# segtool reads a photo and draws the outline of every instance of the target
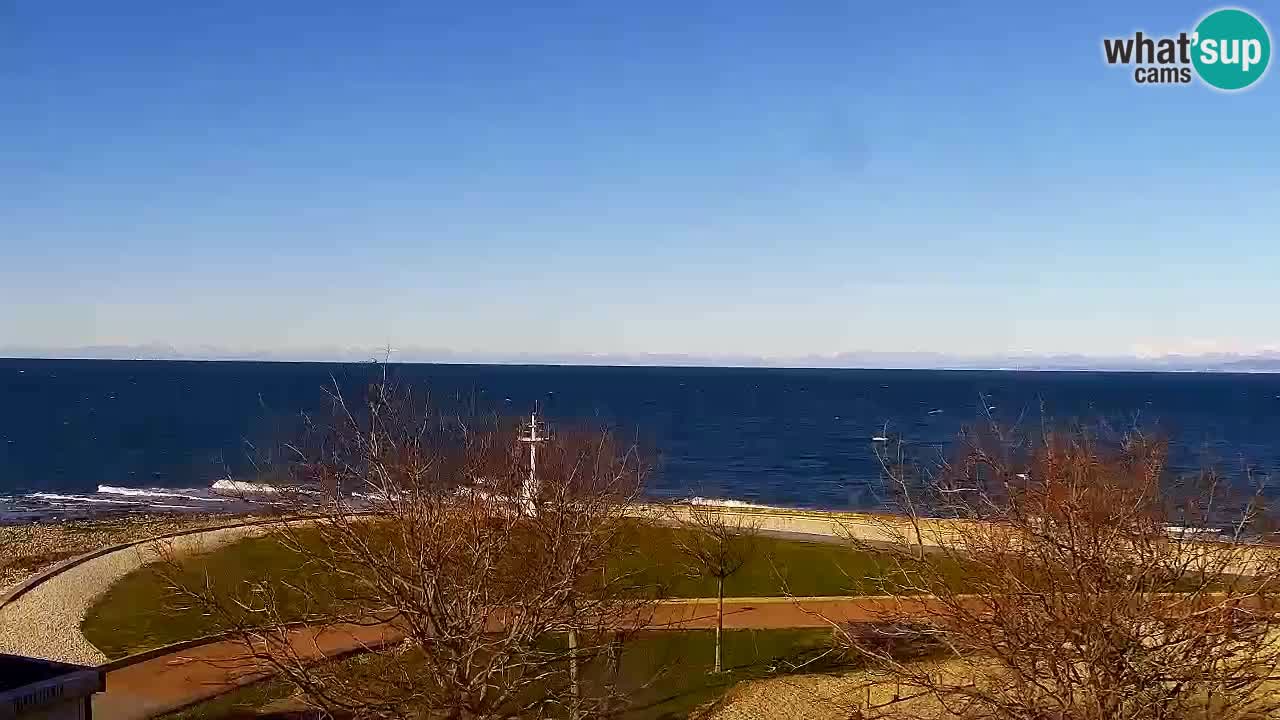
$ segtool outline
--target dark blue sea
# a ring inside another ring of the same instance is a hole
[[[1232,472],[1248,464],[1268,473],[1280,464],[1280,375],[966,371],[422,365],[392,365],[387,369],[399,383],[420,388],[445,403],[463,403],[479,412],[522,414],[537,406],[552,425],[607,425],[646,448],[657,461],[647,492],[660,497],[697,496],[794,507],[867,508],[877,505],[879,477],[872,437],[901,434],[921,459],[930,460],[985,408],[1003,422],[1039,425],[1042,418],[1157,430],[1172,438],[1175,462],[1191,470],[1207,459]],[[30,360],[0,360],[0,516],[11,521],[104,512],[219,510],[227,506],[209,488],[220,479],[251,476],[252,448],[289,439],[280,435],[299,412],[324,412],[328,406],[324,390],[336,381],[351,398],[383,369],[368,364]]]

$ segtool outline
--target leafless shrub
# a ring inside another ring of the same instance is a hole
[[[933,472],[905,461],[899,445],[887,447],[880,457],[902,517],[884,519],[876,537],[895,536],[896,547],[875,546],[893,569],[882,591],[894,598],[869,637],[836,626],[840,643],[874,667],[873,683],[890,683],[896,688],[890,701],[859,707],[862,716],[920,716],[923,699],[940,715],[970,718],[1083,720],[1272,717],[1280,708],[1270,682],[1280,658],[1274,595],[1280,584],[1280,557],[1265,543],[1262,495],[1241,498],[1217,475],[1207,471],[1185,481],[1170,477],[1164,444],[1135,434],[1109,445],[1082,431],[1049,434],[1028,443],[989,428],[963,436],[957,453]],[[942,648],[939,659],[906,662],[883,648],[893,638]]]
[[[385,380],[372,387],[363,406],[351,409],[335,390],[333,418],[311,423],[308,438],[290,448],[290,493],[278,493],[276,504],[288,512],[269,528],[270,537],[292,552],[300,571],[230,591],[183,581],[178,559],[169,558],[167,572],[179,599],[217,618],[220,626],[245,645],[246,658],[291,680],[314,708],[335,716],[483,719],[605,716],[624,705],[610,680],[621,644],[647,622],[648,605],[621,574],[609,572],[609,559],[619,551],[626,516],[645,473],[634,449],[617,447],[608,433],[565,432],[540,445],[535,502],[527,501],[528,455],[513,423],[491,421],[478,428],[462,417],[441,416]],[[292,624],[299,620],[344,636],[344,647],[361,646],[371,653],[361,664],[317,662],[334,654]],[[579,667],[593,667],[592,682],[579,682]]]

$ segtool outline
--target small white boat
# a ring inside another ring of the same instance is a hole
[[[887,442],[889,438],[882,436],[875,436],[870,439],[874,442]]]

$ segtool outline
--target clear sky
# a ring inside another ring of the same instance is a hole
[[[1141,87],[1102,59],[1102,37],[1187,30],[1216,5],[1173,1],[914,3],[648,0],[628,3],[230,1],[217,3],[15,0],[0,14],[0,346],[62,347],[154,343],[282,350],[341,345],[410,345],[482,352],[751,354],[772,357],[851,351],[1156,353],[1279,348],[1280,78],[1274,70],[1248,92],[1225,95],[1203,86]],[[1252,6],[1276,35],[1280,5]]]

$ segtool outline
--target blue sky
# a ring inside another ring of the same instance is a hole
[[[774,358],[864,350],[989,354],[1014,353],[1147,354],[1275,349],[1280,226],[1280,80],[1272,72],[1248,92],[1226,95],[1201,86],[1137,87],[1127,70],[1102,63],[1102,37],[1187,30],[1215,5],[1182,2],[940,3],[760,2],[526,3],[91,2],[17,0],[0,22],[0,346],[57,348],[148,343],[307,352],[331,346],[421,346],[466,352],[747,354]]]

